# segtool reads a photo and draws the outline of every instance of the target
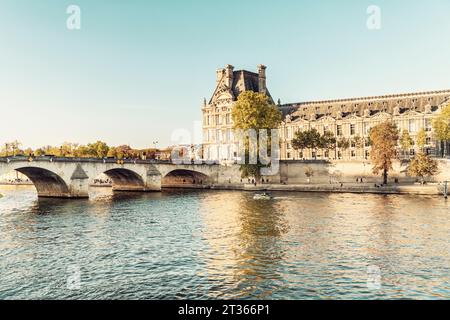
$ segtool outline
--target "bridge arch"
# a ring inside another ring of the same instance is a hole
[[[115,168],[105,171],[104,174],[107,175],[112,181],[113,191],[141,191],[145,190],[145,183],[141,175],[131,170],[123,168]]]
[[[59,175],[52,171],[42,168],[28,166],[30,167],[22,167],[14,169],[27,177],[32,181],[37,191],[39,197],[71,197],[70,189],[68,185]]]
[[[212,180],[209,176],[201,172],[185,169],[176,169],[167,173],[162,179],[161,183],[163,188],[177,187],[182,186],[196,186],[200,187],[203,186],[207,186],[211,184]]]

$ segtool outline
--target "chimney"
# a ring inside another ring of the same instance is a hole
[[[226,83],[229,88],[231,88],[233,83],[233,76],[234,66],[228,64],[228,65],[225,66],[225,73]]]
[[[258,68],[258,89],[260,93],[262,93],[266,94],[267,90],[266,85],[266,68],[268,68],[264,65],[261,64],[257,66]]]
[[[217,69],[216,74],[216,84],[220,84],[218,83],[220,82],[222,78],[224,73],[225,73],[225,69],[221,68],[219,69]]]

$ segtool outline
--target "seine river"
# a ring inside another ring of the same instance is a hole
[[[301,299],[450,299],[450,203],[439,197],[296,193],[274,193],[275,199],[270,201],[252,200],[253,193],[223,191],[176,191],[148,194],[113,194],[107,189],[94,190],[90,200],[38,200],[33,187],[0,187],[0,191],[4,196],[0,201],[0,299]]]

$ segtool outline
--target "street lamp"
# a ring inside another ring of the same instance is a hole
[[[154,148],[155,150],[155,154],[154,158],[156,161],[157,157],[157,147],[158,141],[153,141]]]

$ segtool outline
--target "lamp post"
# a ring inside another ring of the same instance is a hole
[[[157,141],[153,141],[154,148],[155,150],[155,154],[154,159],[157,160],[157,147],[158,141],[156,140]]]

